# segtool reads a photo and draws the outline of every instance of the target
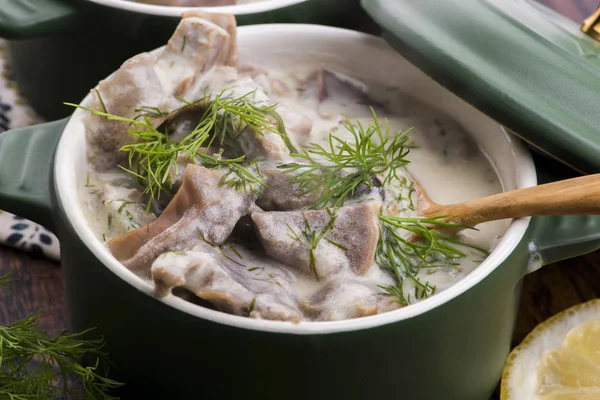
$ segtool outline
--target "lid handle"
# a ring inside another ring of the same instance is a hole
[[[585,33],[595,39],[600,41],[600,4],[598,8],[594,13],[584,20],[583,24],[581,27],[581,31]]]

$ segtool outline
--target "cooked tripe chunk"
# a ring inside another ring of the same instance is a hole
[[[315,204],[321,195],[322,190],[315,190],[309,193],[303,193],[299,185],[293,182],[294,175],[287,173],[274,165],[261,166],[260,171],[265,181],[265,187],[257,200],[256,204],[265,211],[286,211],[297,210]]]
[[[372,99],[368,96],[368,87],[365,83],[327,69],[321,69],[310,75],[302,85],[303,93],[303,97],[310,99],[316,99],[319,104],[317,108],[319,114],[323,117],[336,117],[340,115],[351,115],[356,118],[361,116],[370,117],[371,113],[369,107],[373,107],[379,115],[383,115],[383,107],[379,105]],[[340,99],[344,100],[342,103]]]
[[[181,102],[178,97],[191,101],[197,100],[194,93],[187,93],[197,80],[211,68],[216,65],[234,65],[237,61],[237,49],[235,37],[235,18],[231,15],[194,12],[185,14],[164,51],[157,56],[147,53],[140,54],[127,61],[110,77],[100,82],[97,88],[92,91],[92,101],[88,108],[129,119],[135,119],[140,113],[141,108],[169,111],[181,107]],[[127,153],[119,151],[122,146],[134,142],[135,138],[126,132],[130,127],[129,122],[108,120],[100,116],[88,115],[84,120],[88,145],[88,158],[93,165],[100,170],[104,170],[126,160]],[[156,129],[169,117],[165,115],[159,118],[150,118],[149,121]]]
[[[246,266],[238,261],[230,261],[238,256],[231,254],[224,258],[223,253],[210,254],[197,248],[193,250],[174,253],[170,252],[163,254],[154,261],[151,271],[158,296],[165,296],[175,287],[182,287],[190,291],[200,298],[209,301],[219,310],[233,314],[273,320],[299,321],[304,319],[287,284],[289,277],[282,274],[285,270],[267,266],[259,267],[248,267],[252,265],[262,265],[256,261]],[[245,262],[251,261],[245,255],[238,260]],[[270,279],[261,279],[261,274],[268,275]],[[269,273],[264,273],[264,268],[269,268]]]
[[[256,226],[258,235],[268,255],[277,260],[305,271],[319,280],[346,269],[360,275],[366,272],[373,263],[379,235],[377,216],[381,207],[381,201],[370,201],[364,204],[342,207],[336,210],[319,210],[276,212],[253,212],[251,216]]]
[[[109,113],[127,118],[134,118],[139,113],[135,110],[142,105],[148,105],[162,109],[169,109],[171,105],[171,100],[162,89],[162,85],[153,67],[156,60],[155,55],[144,53],[127,60],[111,77],[99,83],[97,89],[92,91],[91,109]],[[88,148],[88,159],[100,170],[107,169],[126,159],[126,153],[119,151],[121,147],[134,141],[134,137],[127,134],[129,122],[110,120],[94,115],[89,115],[84,118]],[[158,119],[154,122],[158,126],[164,120]]]
[[[223,171],[211,170],[190,163],[186,168],[182,186],[158,219],[149,225],[135,230],[109,241],[109,247],[114,256],[131,270],[146,277],[150,276],[150,265],[160,254],[170,251],[179,251],[193,246],[204,241],[217,244],[226,240],[233,230],[238,220],[247,213],[256,198],[254,191],[241,192],[222,184]]]
[[[156,64],[157,74],[161,77],[165,92],[176,96],[185,98],[189,88],[193,87],[197,79],[201,78],[209,69],[216,65],[230,66],[237,64],[236,27],[235,19],[228,15],[216,14],[195,11],[185,13],[181,22],[162,53],[158,56]],[[188,99],[192,101],[197,99]]]
[[[381,295],[381,289],[375,285],[361,282],[350,279],[338,278],[334,278],[322,290],[318,292],[307,302],[303,302],[302,307],[307,314],[311,315],[311,319],[324,321],[339,320],[354,318],[358,318],[390,311],[401,307],[402,306],[389,297]]]

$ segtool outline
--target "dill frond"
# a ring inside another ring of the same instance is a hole
[[[350,119],[346,118],[344,126],[353,137],[353,144],[329,133],[328,142],[325,147],[314,143],[300,153],[291,154],[302,161],[278,166],[286,172],[293,174],[292,182],[298,185],[302,196],[323,188],[323,193],[319,200],[314,204],[313,208],[322,208],[326,206],[338,207],[343,205],[345,200],[354,194],[359,186],[364,185],[370,188],[374,187],[373,180],[381,174],[388,173],[382,183],[384,186],[393,180],[398,179],[397,170],[410,163],[406,158],[410,150],[406,146],[408,139],[407,132],[398,132],[392,136],[390,132],[390,126],[386,119],[383,127],[372,107],[373,122],[366,127],[357,120],[354,124]]]
[[[76,334],[64,333],[55,338],[50,337],[40,329],[37,322],[41,314],[37,313],[29,316],[23,320],[4,326],[0,326],[0,398],[13,399],[55,399],[61,396],[69,396],[73,398],[95,400],[110,400],[115,398],[107,393],[111,390],[117,388],[120,384],[105,377],[100,370],[99,363],[106,356],[101,351],[101,341],[85,340],[80,337],[88,332]],[[85,367],[79,363],[83,357],[96,359],[96,364]]]
[[[223,167],[230,170],[222,183],[235,188],[246,190],[248,186],[264,185],[264,180],[257,172],[257,168],[248,165],[243,156],[231,159],[222,159],[221,155],[225,146],[237,143],[238,136],[246,129],[250,129],[259,134],[269,131],[281,135],[290,149],[294,150],[290,140],[285,131],[285,126],[276,111],[276,104],[266,105],[255,104],[252,100],[253,91],[239,97],[233,98],[224,91],[214,96],[205,96],[194,103],[179,99],[183,103],[183,107],[170,111],[162,111],[155,107],[142,107],[136,110],[139,114],[133,119],[125,118],[71,103],[64,104],[83,109],[94,115],[111,120],[125,122],[131,126],[126,132],[135,138],[135,142],[124,146],[120,150],[128,154],[128,167],[119,166],[124,170],[135,176],[145,188],[143,193],[149,195],[148,210],[150,210],[154,200],[159,199],[163,192],[167,192],[173,187],[172,172],[178,170],[177,160],[180,155],[197,161],[209,168]],[[177,113],[185,109],[204,110],[200,121],[193,131],[179,142],[174,142],[169,139],[168,127],[163,133],[154,127],[151,119],[163,118]],[[218,156],[212,156],[201,150],[218,144],[221,148]]]
[[[255,160],[242,165],[246,156],[242,156],[234,159],[221,159],[219,155],[215,156],[208,156],[200,152],[198,156],[201,160],[202,164],[208,168],[221,168],[226,170],[219,183],[220,186],[226,186],[241,191],[258,193],[259,189],[266,186],[265,181]]]
[[[396,281],[396,285],[382,287],[384,294],[395,298],[397,302],[403,305],[410,305],[410,295],[404,294],[404,281],[409,280],[415,287],[414,298],[421,299],[435,294],[436,287],[419,279],[418,275],[423,269],[440,268],[457,265],[459,260],[467,255],[457,248],[457,244],[473,248],[487,254],[487,252],[472,246],[462,243],[455,237],[445,235],[433,228],[473,228],[444,221],[444,216],[429,218],[419,218],[399,217],[379,214],[379,219],[382,223],[381,233],[376,253],[376,262],[383,268],[389,272]],[[406,237],[401,233],[409,233],[415,240]]]

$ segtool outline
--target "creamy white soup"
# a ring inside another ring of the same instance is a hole
[[[203,306],[246,317],[290,321],[327,321],[362,317],[409,306],[450,287],[478,267],[508,227],[502,220],[455,232],[442,225],[452,220],[421,218],[419,211],[419,189],[437,203],[455,203],[500,192],[502,188],[494,169],[471,135],[452,119],[392,87],[382,87],[363,77],[349,77],[315,64],[289,69],[239,63],[235,38],[235,19],[230,15],[187,13],[161,54],[141,54],[127,61],[118,71],[92,91],[94,100],[85,106],[90,114],[85,118],[89,165],[88,180],[79,193],[96,234],[123,265],[154,285],[157,296],[176,295]]]

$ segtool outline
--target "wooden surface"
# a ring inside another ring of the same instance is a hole
[[[593,174],[558,181],[518,190],[508,191],[457,204],[443,205],[437,204],[431,201],[419,185],[415,184],[419,197],[419,204],[418,208],[424,217],[449,216],[446,220],[465,226],[476,226],[485,222],[534,216],[570,215],[577,214],[587,215],[592,214],[600,214],[600,174]],[[560,192],[560,196],[555,195]]]
[[[588,300],[600,297],[600,252],[595,253],[547,266],[525,278],[521,305],[516,329],[513,340],[517,345],[535,326],[549,317],[569,307]],[[45,311],[40,324],[54,335],[66,328],[65,303],[62,288],[60,265],[43,259],[37,259],[26,253],[0,246],[0,275],[11,272],[16,280],[11,291],[0,297],[0,325],[25,317],[29,313],[40,309]],[[598,0],[541,0],[546,4],[580,22],[598,6]]]

